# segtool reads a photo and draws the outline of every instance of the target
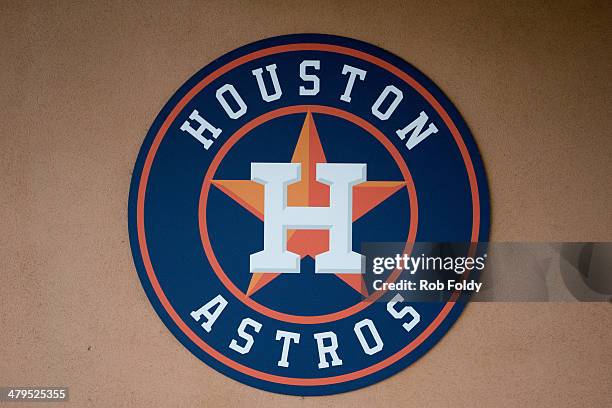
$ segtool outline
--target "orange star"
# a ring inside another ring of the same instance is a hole
[[[288,206],[329,206],[329,186],[316,181],[316,163],[327,163],[312,115],[308,111],[291,161],[291,163],[301,163],[301,178],[299,182],[289,185],[287,190]],[[367,181],[353,187],[353,223],[406,185],[404,181]],[[264,197],[264,185],[249,180],[213,180],[212,184],[257,217],[263,221]],[[329,250],[329,230],[288,230],[287,243],[288,250],[299,255],[303,258],[307,255],[313,257]],[[254,273],[246,293],[249,297],[281,274],[275,273]],[[363,295],[367,295],[362,274],[335,274],[338,278]]]

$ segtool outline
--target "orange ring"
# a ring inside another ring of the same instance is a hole
[[[167,298],[156,277],[148,250],[144,225],[144,201],[147,183],[153,161],[162,140],[170,126],[189,101],[206,86],[225,73],[247,62],[270,55],[285,52],[308,50],[339,53],[368,61],[385,69],[403,80],[425,98],[441,117],[451,133],[459,149],[467,169],[473,204],[473,221],[471,242],[477,242],[480,225],[480,206],[476,174],[466,146],[457,128],[446,111],[434,97],[412,77],[386,61],[366,53],[346,47],[326,44],[308,43],[299,43],[266,48],[243,56],[221,67],[206,77],[187,92],[170,112],[155,136],[144,163],[137,195],[137,207],[136,211],[138,240],[144,266],[153,289],[169,316],[187,337],[197,346],[212,357],[235,370],[258,379],[287,385],[312,386],[335,384],[358,379],[376,372],[393,364],[411,352],[430,336],[448,315],[456,303],[457,291],[453,296],[451,301],[447,302],[438,315],[414,340],[393,355],[371,366],[346,374],[328,377],[312,378],[300,378],[280,376],[253,369],[230,359],[207,344],[191,330],[174,309]]]
[[[410,211],[410,225],[404,253],[410,253],[415,240],[418,224],[418,206],[417,195],[411,175],[407,166],[400,153],[384,134],[367,121],[353,114],[340,109],[318,105],[297,105],[277,109],[266,113],[250,121],[233,134],[223,145],[211,162],[204,179],[199,202],[199,220],[200,234],[206,255],[215,273],[228,290],[238,299],[251,308],[269,317],[288,322],[302,324],[316,324],[329,322],[345,318],[359,312],[380,298],[384,292],[377,291],[354,305],[340,311],[321,315],[309,316],[287,314],[269,308],[250,298],[234,284],[224,272],[215,255],[208,235],[206,209],[208,194],[213,178],[221,162],[229,150],[245,135],[258,126],[277,117],[310,111],[314,113],[322,113],[342,118],[351,122],[364,129],[381,142],[396,162],[404,178],[409,195]]]

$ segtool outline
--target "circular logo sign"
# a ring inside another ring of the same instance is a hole
[[[134,259],[144,290],[164,323],[183,345],[209,366],[245,384],[275,392],[302,395],[332,394],[363,387],[386,378],[417,360],[445,334],[461,313],[464,303],[451,298],[444,302],[411,303],[398,295],[384,301],[364,285],[364,242],[401,242],[408,254],[415,242],[486,242],[489,226],[489,198],[484,168],[469,130],[452,104],[428,78],[400,58],[364,42],[326,35],[292,35],[263,40],[232,51],[208,65],[186,82],[163,108],[146,136],[134,169],[129,200],[129,232]]]

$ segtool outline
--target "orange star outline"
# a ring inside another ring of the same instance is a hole
[[[312,115],[308,110],[292,157],[291,162],[301,164],[301,180],[287,187],[288,206],[329,206],[329,186],[316,181],[316,164],[327,162]],[[354,222],[367,213],[405,186],[405,181],[366,181],[353,187],[352,222]],[[264,205],[264,185],[248,180],[213,180],[212,184],[258,218],[263,221]],[[308,255],[313,258],[329,249],[329,230],[287,230],[287,249],[303,258]],[[281,274],[278,273],[253,273],[246,295],[251,296]],[[361,295],[367,296],[362,274],[334,274]]]

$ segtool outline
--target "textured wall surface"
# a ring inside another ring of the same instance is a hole
[[[179,86],[201,67],[228,51],[261,38],[288,33],[315,32],[343,35],[374,43],[406,59],[435,81],[456,105],[470,127],[482,153],[490,183],[492,202],[492,241],[612,241],[612,136],[611,132],[612,6],[605,2],[555,2],[509,6],[507,2],[467,1],[420,4],[366,1],[352,2],[112,2],[84,3],[3,1],[0,5],[0,267],[0,385],[68,385],[73,406],[267,406],[284,407],[393,405],[402,406],[612,406],[612,310],[610,304],[472,304],[440,343],[415,364],[389,379],[361,390],[329,397],[305,398],[277,395],[244,386],[207,367],[180,345],[155,314],[141,287],[131,257],[127,232],[127,199],[131,172],[141,142],[159,110]]]

